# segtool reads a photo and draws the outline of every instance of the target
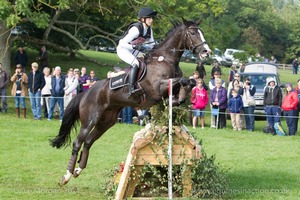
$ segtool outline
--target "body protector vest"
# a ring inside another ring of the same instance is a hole
[[[150,26],[147,30],[146,35],[144,35],[144,27],[142,23],[140,22],[134,22],[130,24],[127,29],[123,34],[121,38],[124,38],[128,33],[130,29],[130,28],[134,27],[134,26],[138,28],[139,32],[139,36],[129,43],[133,45],[137,45],[141,44],[150,39],[151,35],[151,30]]]

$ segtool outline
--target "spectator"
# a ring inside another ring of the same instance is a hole
[[[6,93],[7,95],[6,90],[7,84],[9,80],[9,77],[7,73],[3,70],[2,63],[0,63],[0,97],[2,104],[2,108],[0,108],[0,111],[4,113],[8,112],[7,111],[7,107],[9,106],[7,104]]]
[[[51,81],[51,85],[50,92],[51,90],[50,109],[48,119],[50,121],[52,120],[55,104],[58,103],[60,111],[60,115],[59,116],[61,122],[63,117],[64,111],[64,98],[65,78],[66,77],[61,74],[61,69],[58,65],[56,68],[55,66],[55,74],[52,78]]]
[[[275,135],[276,133],[274,128],[274,124],[276,123],[280,123],[281,110],[282,98],[282,92],[279,86],[277,86],[274,78],[272,77],[268,77],[267,80],[267,85],[264,92],[264,96],[263,103],[267,117],[268,126],[268,130],[270,130],[266,132],[269,132]]]
[[[191,84],[192,86],[196,86],[196,82],[199,78],[199,72],[198,71],[194,71],[193,75],[191,76],[190,77]],[[208,90],[208,87],[203,80],[202,78],[203,85],[202,83],[202,87],[203,86],[205,90]]]
[[[28,88],[31,105],[31,109],[35,120],[41,120],[41,91],[45,85],[45,81],[43,73],[38,70],[38,64],[35,62],[34,62],[30,65],[32,66],[32,70],[28,75]]]
[[[232,66],[229,72],[228,80],[228,84],[229,83],[233,80],[236,73],[235,66]]]
[[[90,83],[88,75],[86,73],[86,67],[82,67],[81,70],[80,81],[82,85],[82,92],[84,92],[88,90],[89,89],[89,85]]]
[[[288,127],[288,131],[290,136],[294,136],[297,131],[298,117],[298,105],[299,101],[298,98],[298,94],[294,91],[291,83],[287,83],[289,84],[286,84],[286,93],[285,93],[282,105],[283,113],[285,117],[286,115],[286,123]]]
[[[227,94],[229,93],[229,96],[227,96],[228,99],[232,98],[232,91],[235,90],[237,91],[240,96],[242,93],[242,86],[241,88],[239,80],[235,79],[231,82],[232,87],[231,85],[231,88],[229,92],[227,92]]]
[[[297,74],[298,70],[299,63],[297,58],[296,57],[292,63],[293,67],[293,74]]]
[[[222,75],[221,68],[220,68],[218,63],[216,62],[214,62],[213,65],[211,72],[211,77],[214,78],[214,76],[215,72],[219,72],[220,76]]]
[[[216,126],[219,128],[226,128],[226,118],[225,113],[227,106],[227,93],[226,89],[222,86],[222,80],[218,78],[217,77],[215,81],[216,87],[211,91],[210,96],[210,102],[212,107],[214,108],[218,108],[219,110],[218,118],[219,120],[217,125],[216,122],[216,118],[211,125],[212,129],[213,128]]]
[[[201,79],[197,79],[196,84],[196,85],[192,90],[191,98],[191,102],[193,105],[193,110],[194,114],[193,121],[193,126],[194,130],[196,128],[197,118],[200,117],[200,120],[202,129],[204,129],[204,116],[205,108],[208,103],[208,96],[207,92],[203,86],[203,79],[199,78]]]
[[[232,90],[234,85],[233,81],[231,81],[228,85],[227,93],[227,97],[230,98],[231,93],[231,89]],[[238,80],[238,82],[240,86],[241,89],[243,86],[243,82],[240,81],[240,74],[236,73],[234,75],[234,79],[233,80]]]
[[[255,102],[254,95],[256,91],[256,87],[253,85],[251,83],[250,79],[247,77],[243,86],[242,91],[243,108],[244,114],[245,114],[246,130],[251,131],[251,132],[254,131],[255,123],[254,112],[255,106]]]
[[[277,59],[273,56],[271,56],[271,58],[269,62],[276,64],[278,63]]]
[[[129,124],[132,124],[133,122],[133,108],[129,106],[125,107],[122,109],[122,113],[123,117],[122,115],[123,123]]]
[[[243,107],[243,103],[242,99],[238,93],[239,92],[235,89],[232,89],[232,93],[231,91],[232,96],[229,100],[228,105],[229,110],[232,124],[233,130],[236,130],[241,131],[242,129],[242,127],[240,123],[240,113]]]
[[[27,54],[26,53],[23,48],[24,47],[19,47],[18,51],[16,53],[14,59],[15,63],[15,67],[18,63],[19,64],[22,66],[22,70],[25,74],[26,72],[26,68],[28,60]]]
[[[83,87],[81,82],[80,79],[80,72],[78,68],[75,68],[73,72],[74,72],[74,75],[77,79],[78,80],[77,93],[78,94],[82,92],[82,87]]]
[[[244,72],[245,68],[245,63],[243,62],[238,71],[239,74]]]
[[[296,118],[297,120],[296,126],[296,130],[298,130],[298,119],[299,115],[300,109],[300,79],[299,80],[298,78],[297,85],[294,90],[298,95],[298,103],[297,108],[298,112],[297,115],[298,117]]]
[[[215,79],[220,79],[221,77],[221,75],[219,71],[215,71],[217,72],[214,72],[213,77],[214,78],[210,80],[209,85],[209,89],[212,90],[216,87],[215,83]],[[221,80],[222,82],[222,87],[226,88],[225,87],[226,84],[225,81]]]
[[[67,77],[65,81],[65,89],[64,87],[65,92],[64,99],[64,109],[66,108],[69,103],[72,99],[72,98],[76,96],[77,92],[78,80],[74,75],[73,71],[72,70],[68,70]]]
[[[28,79],[28,78],[25,72],[24,74],[22,71],[23,68],[21,64],[17,64],[16,67],[15,73],[11,78],[11,82],[12,80],[13,84],[11,92],[12,96],[14,96],[15,105],[16,113],[17,117],[20,118],[20,104],[21,104],[23,112],[23,117],[26,118],[26,109],[25,98],[27,89]]]
[[[50,89],[51,85],[51,77],[52,77],[50,73],[50,68],[46,67],[45,67],[43,71],[44,75],[45,82],[45,86],[43,87],[42,92],[41,91],[42,96],[44,111],[44,118],[48,118],[50,106],[50,99],[51,93]]]
[[[48,51],[47,53],[46,48],[47,47],[43,46],[42,45],[41,50],[39,53],[39,57],[36,58],[37,61],[40,61],[41,69],[42,72],[44,68],[49,66],[48,59]]]
[[[199,78],[204,79],[206,75],[206,71],[204,66],[202,62],[203,61],[198,61],[198,63],[195,70],[198,71],[199,74]]]
[[[95,72],[96,71],[92,70],[90,72],[89,83],[90,81],[89,87],[92,87],[95,83],[96,85],[96,81],[100,80],[95,76]]]

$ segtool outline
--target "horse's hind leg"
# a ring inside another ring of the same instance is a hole
[[[79,176],[83,169],[86,168],[87,163],[89,154],[89,150],[90,148],[96,140],[100,138],[106,131],[114,125],[117,119],[117,115],[119,111],[114,112],[112,111],[107,111],[102,115],[105,116],[105,120],[101,119],[99,121],[92,131],[91,132],[85,139],[83,148],[78,162],[79,162],[79,167],[75,169],[73,175],[75,178]]]
[[[63,177],[61,181],[61,185],[67,184],[70,179],[74,171],[78,155],[78,151],[79,152],[84,141],[85,136],[89,131],[89,129],[83,128],[81,126],[80,132],[78,136],[73,143],[73,145],[72,154],[68,164],[67,172]]]

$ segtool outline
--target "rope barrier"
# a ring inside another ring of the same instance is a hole
[[[275,115],[258,114],[253,114],[255,118],[256,117],[274,117]],[[275,117],[286,118],[297,118],[299,119],[300,117],[298,116],[287,116],[279,115]],[[31,97],[32,98],[42,98],[40,99],[47,98],[57,98],[62,99],[65,97],[54,97],[50,96],[44,97],[40,96],[42,97]],[[0,94],[0,101],[2,97],[10,98],[14,98],[17,96],[1,96]],[[212,112],[210,111],[204,110],[203,112],[207,114],[212,114]],[[241,116],[245,116],[247,115],[252,116],[252,114],[250,114],[240,113]],[[230,112],[218,112],[221,114],[230,114]],[[31,96],[26,96],[25,95],[25,99],[30,99],[30,97]],[[189,112],[193,112],[195,110],[193,109],[189,109]],[[24,97],[24,96],[18,96],[20,97]],[[264,110],[260,110],[263,111],[264,113]]]

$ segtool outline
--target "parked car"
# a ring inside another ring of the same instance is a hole
[[[263,104],[264,92],[267,82],[267,78],[272,77],[275,79],[277,85],[283,89],[285,86],[285,84],[280,82],[280,80],[278,72],[278,67],[276,64],[270,63],[260,62],[257,62],[253,63],[249,63],[245,65],[245,69],[243,73],[240,74],[241,79],[244,83],[245,78],[248,77],[250,78],[251,82],[256,88],[256,92],[254,96],[255,100],[255,109],[254,113],[256,114],[260,114],[260,115],[265,113]]]
[[[217,48],[214,49],[214,54],[212,56],[212,61],[214,62],[218,62],[219,64],[219,65],[227,67],[231,67],[232,65],[232,61],[230,59],[226,59],[222,52]]]
[[[232,65],[236,66],[240,66],[241,64],[240,60],[236,58],[234,58],[234,53],[243,53],[244,51],[236,49],[226,49],[224,53],[224,56],[226,60],[228,60],[232,61]]]
[[[195,55],[191,52],[189,50],[185,50],[183,54],[182,53],[181,61],[184,62],[189,62],[196,63],[197,61],[197,57],[195,57]]]
[[[17,26],[11,30],[11,34],[13,35],[17,35],[15,36],[20,35],[29,35],[27,31],[25,30],[20,26]]]

